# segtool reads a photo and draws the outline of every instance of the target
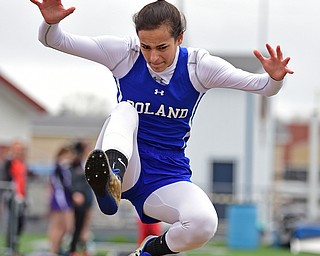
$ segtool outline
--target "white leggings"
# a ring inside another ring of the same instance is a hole
[[[204,191],[194,184],[189,182],[178,182],[160,188],[153,192],[146,200],[143,207],[144,213],[149,216],[167,223],[172,224],[167,232],[166,239],[167,244],[170,250],[174,252],[180,252],[197,248],[209,241],[214,235],[217,229],[218,224],[218,220],[216,212],[212,203]],[[109,149],[116,149],[123,153],[129,160],[128,167],[124,176],[122,187],[123,192],[133,187],[140,175],[140,162],[136,139],[138,123],[138,115],[135,109],[127,102],[121,102],[116,107],[106,121],[97,140],[96,148],[99,148],[105,151]]]

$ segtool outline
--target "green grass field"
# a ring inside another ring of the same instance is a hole
[[[222,243],[212,242],[205,246],[196,250],[190,251],[184,254],[188,256],[238,256],[293,256],[287,248],[277,248],[269,246],[262,246],[256,250],[232,250],[228,248]],[[26,256],[30,253],[35,252],[35,247],[37,247],[44,242],[46,242],[46,238],[45,234],[24,234],[21,238],[20,252],[24,253]],[[95,256],[108,256],[108,249],[100,249],[95,251]],[[320,254],[303,253],[299,253],[298,256],[314,256]],[[4,237],[0,235],[0,247],[4,247]],[[121,247],[121,243],[119,243],[119,248]]]

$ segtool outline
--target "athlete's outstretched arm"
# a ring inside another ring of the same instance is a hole
[[[46,23],[50,24],[54,24],[58,23],[63,19],[75,11],[75,7],[71,7],[67,9],[65,9],[61,2],[61,0],[44,0],[40,1],[36,0],[29,0],[33,3],[38,6],[39,9]]]
[[[256,50],[254,51],[254,55],[258,58],[266,72],[270,75],[269,76],[275,80],[279,81],[283,79],[287,74],[293,74],[294,72],[286,66],[290,60],[290,57],[283,59],[283,55],[279,45],[276,47],[276,51],[268,44],[266,44],[266,47],[270,55],[270,57],[268,58],[264,57],[260,52]]]

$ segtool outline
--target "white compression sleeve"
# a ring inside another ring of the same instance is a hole
[[[105,129],[103,136],[102,146],[102,150],[105,151],[109,149],[115,149],[119,151],[125,155],[129,159],[131,158],[133,149],[133,137],[134,133],[137,128],[138,119],[138,115],[135,109],[129,103],[125,102],[120,102],[117,106],[112,112],[109,118],[108,124]]]

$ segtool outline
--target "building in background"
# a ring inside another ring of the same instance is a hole
[[[39,115],[46,115],[47,111],[41,104],[37,102],[30,96],[21,90],[4,76],[5,75],[0,73],[0,114],[1,118],[0,137],[0,162],[8,147],[12,140],[17,139],[22,140],[28,143],[31,139],[32,135],[32,117]]]
[[[32,139],[30,143],[30,150],[29,159],[31,168],[37,173],[41,175],[47,175],[50,171],[54,163],[54,156],[56,151],[63,145],[80,140],[85,140],[93,148],[102,126],[105,120],[105,116],[87,116],[65,115],[54,116],[52,115],[48,115],[44,116],[40,116],[32,118]]]

